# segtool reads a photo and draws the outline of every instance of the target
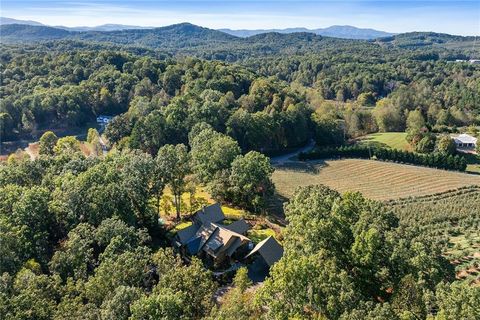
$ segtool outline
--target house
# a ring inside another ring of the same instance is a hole
[[[204,207],[192,216],[192,225],[177,232],[173,240],[173,246],[185,257],[196,256],[200,258],[208,265],[217,269],[224,267],[231,269],[246,262],[248,266],[250,279],[257,282],[263,281],[268,274],[270,267],[282,257],[283,253],[283,248],[272,236],[262,241],[255,246],[251,240],[245,236],[251,226],[243,219],[234,222],[230,224],[224,224],[225,216],[219,203]]]
[[[475,149],[475,148],[477,144],[477,138],[468,134],[460,134],[460,135],[453,137],[454,141],[455,144],[457,149]]]
[[[96,118],[96,122],[101,125],[105,125],[109,123],[113,118],[112,116],[101,115]]]
[[[248,262],[248,273],[249,277],[252,281],[259,282],[263,281],[269,273],[270,268],[279,260],[283,257],[283,247],[276,241],[274,237],[270,236],[257,244],[254,248],[245,258]]]
[[[242,219],[227,225],[222,224],[225,216],[219,203],[202,208],[192,216],[192,225],[177,232],[173,244],[185,256],[197,256],[204,259],[207,263],[213,266],[218,266],[229,263],[233,260],[238,260],[245,256],[253,246],[250,240],[245,235],[250,227],[248,223]]]
[[[472,64],[480,64],[480,60],[478,59],[472,59],[468,61]]]

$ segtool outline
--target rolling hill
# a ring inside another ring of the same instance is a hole
[[[16,24],[31,25],[39,26],[43,26],[43,24],[39,22],[35,21],[27,20],[22,20],[5,17],[0,17],[0,25]]]
[[[234,30],[230,29],[218,29],[221,31],[240,37],[248,37],[260,34],[268,33],[272,33],[272,32],[285,34],[306,32],[324,36],[348,39],[362,39],[367,40],[380,38],[394,35],[395,34],[376,30],[373,29],[359,28],[352,26],[329,26],[331,27],[314,29],[300,28],[272,29],[255,29],[251,30],[247,29]]]
[[[273,33],[261,34],[246,38],[241,38],[216,30],[206,28],[187,23],[182,23],[165,27],[150,29],[135,29],[111,31],[68,31],[63,29],[45,26],[16,25],[16,24],[0,26],[2,37],[1,41],[5,43],[27,43],[51,40],[63,40],[86,41],[93,43],[98,43],[142,47],[206,57],[205,55],[219,59],[226,59],[226,55],[234,55],[236,60],[239,56],[261,56],[276,53],[284,53],[289,54],[315,50],[320,50],[326,46],[351,44],[359,41],[324,37],[309,33],[293,33],[289,34]]]
[[[388,45],[401,48],[408,48],[412,49],[424,47],[435,46],[444,46],[448,45],[457,44],[473,43],[475,40],[475,36],[462,36],[439,33],[431,32],[411,32],[409,33],[405,33],[379,39],[376,40],[376,42],[384,45]]]
[[[271,29],[248,29],[234,30],[226,28],[217,30],[237,37],[243,37],[243,38],[265,33],[280,33],[284,34],[295,33],[301,33],[306,32],[324,36],[348,39],[361,39],[368,40],[391,36],[395,34],[391,33],[367,28],[359,28],[352,26],[343,26],[336,25],[325,28],[315,28],[317,29],[299,28]],[[77,26],[73,27],[57,26],[50,26],[55,28],[64,29],[70,31],[116,31],[138,29],[155,29],[155,27],[149,27],[132,25],[116,24],[103,24],[105,25],[93,26]],[[0,17],[0,25],[13,24],[20,24],[42,26],[46,26],[38,21],[25,20],[21,20],[4,17]]]
[[[0,25],[7,25],[16,24],[36,26],[43,26],[56,28],[60,29],[64,29],[70,31],[113,31],[117,30],[138,29],[153,29],[153,27],[147,27],[131,25],[117,24],[105,24],[91,27],[89,26],[78,26],[74,27],[58,26],[52,26],[46,25],[36,21],[28,20],[22,20],[5,17],[0,17]]]
[[[262,33],[247,37],[238,37],[228,33],[198,26],[188,23],[182,23],[164,27],[149,29],[131,29],[108,31],[78,31],[46,26],[11,24],[0,25],[1,43],[28,43],[63,40],[88,42],[98,44],[147,48],[175,54],[184,54],[209,59],[232,61],[252,57],[262,57],[276,54],[287,55],[313,53],[327,49],[340,50],[370,48],[396,48],[404,50],[416,50],[420,48],[435,49],[443,51],[452,49],[466,54],[474,58],[479,54],[480,42],[475,45],[474,37],[466,37],[428,32],[420,32],[401,34],[372,40],[346,39],[319,35],[311,32],[295,32],[291,33],[279,32]],[[351,27],[342,27],[345,33],[351,33]],[[330,33],[334,35],[339,33]]]
[[[218,31],[193,25],[188,23],[182,23],[165,27],[150,29],[135,29],[108,31],[70,31],[56,27],[9,24],[0,26],[0,31],[2,35],[2,42],[24,42],[50,40],[64,39],[75,40],[81,40],[129,45],[137,45],[156,48],[160,47],[175,48],[180,48],[188,46],[196,46],[201,44],[225,42],[231,42],[240,39],[231,35]]]
[[[66,30],[47,26],[43,26],[20,24],[6,24],[0,26],[1,42],[8,43],[15,43],[34,42],[38,41],[51,40],[64,39],[69,37],[73,35],[71,32]]]

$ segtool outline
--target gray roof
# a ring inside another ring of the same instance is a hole
[[[211,224],[216,227],[216,228],[209,238],[205,243],[205,250],[216,256],[220,253],[226,250],[228,255],[230,255],[240,246],[244,243],[251,241],[247,237],[230,230],[222,226]]]
[[[207,206],[196,212],[193,218],[196,222],[197,221],[202,224],[209,222],[217,223],[222,221],[226,218],[219,203],[216,203],[211,205]]]
[[[245,258],[249,257],[258,252],[263,258],[270,267],[279,260],[280,260],[283,255],[283,247],[271,236],[257,244],[255,247]]]
[[[199,226],[195,224],[193,224],[188,227],[178,231],[176,234],[176,236],[181,244],[183,245],[187,243],[197,232],[199,228]]]
[[[212,223],[207,222],[206,224],[202,225],[194,236],[195,238],[200,237],[201,239],[198,250],[202,250],[201,249],[215,232],[217,228],[217,226]]]
[[[250,225],[243,219],[242,219],[234,222],[229,225],[223,226],[225,228],[232,231],[243,235],[250,229]]]
[[[241,246],[250,241],[244,234],[251,227],[246,221],[242,219],[227,226],[218,223],[226,219],[219,203],[217,203],[206,207],[196,212],[193,218],[194,223],[190,226],[177,232],[176,239],[183,246],[185,246],[189,253],[193,255],[197,254],[201,250],[207,251],[210,255],[217,256],[223,252],[230,256]]]

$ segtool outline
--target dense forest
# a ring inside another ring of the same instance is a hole
[[[224,296],[221,306],[216,306],[212,298],[220,284],[198,259],[194,258],[187,265],[170,249],[164,228],[156,223],[156,208],[149,199],[159,197],[165,185],[179,189],[189,167],[201,177],[203,163],[189,159],[186,147],[169,145],[162,147],[155,158],[145,153],[129,151],[111,153],[104,159],[84,157],[64,140],[54,146],[53,156],[44,156],[36,161],[11,159],[0,171],[1,198],[0,313],[4,319],[256,319],[262,316],[267,319],[310,318],[345,319],[450,319],[475,319],[478,315],[479,287],[470,287],[467,282],[453,282],[454,270],[441,253],[445,243],[435,226],[435,218],[445,213],[445,205],[430,205],[429,216],[412,216],[401,203],[395,204],[393,213],[390,207],[364,198],[358,193],[340,194],[321,185],[299,189],[285,208],[289,224],[283,232],[284,257],[271,269],[271,276],[259,290],[246,290],[251,284],[244,269],[239,269],[233,281],[233,288]],[[230,169],[235,181],[243,178],[241,185],[230,189],[235,192],[248,181],[254,168],[265,168],[263,178],[271,174],[260,154],[250,153],[233,161]],[[460,222],[462,227],[474,228],[479,219],[466,203],[476,204],[478,193],[465,194],[460,204],[466,205],[453,220]],[[416,221],[417,217],[433,223],[426,226],[427,234]],[[250,204],[257,201],[240,192],[239,198]],[[264,185],[266,180],[254,180]]]
[[[480,289],[469,281],[454,281],[458,273],[449,261],[451,236],[474,238],[478,229],[478,189],[474,187],[426,197],[381,203],[364,198],[359,192],[341,194],[322,185],[299,188],[283,209],[285,226],[276,234],[284,249],[283,257],[270,269],[270,275],[261,286],[253,286],[244,267],[228,279],[220,278],[198,258],[185,259],[172,249],[170,230],[159,217],[165,198],[173,198],[174,224],[183,223],[205,203],[192,201],[187,214],[182,198],[185,193],[194,194],[200,186],[216,201],[244,210],[256,219],[265,219],[275,187],[270,179],[274,170],[269,157],[313,142],[322,150],[348,152],[359,149],[340,146],[370,132],[405,131],[414,152],[381,151],[384,159],[465,171],[465,159],[454,155],[452,140],[445,134],[480,123],[480,66],[467,61],[477,57],[471,38],[429,33],[399,35],[373,41],[335,39],[307,33],[284,34],[266,33],[243,39],[186,23],[158,29],[105,32],[74,32],[54,28],[13,25],[0,27],[2,38],[0,57],[0,134],[2,141],[25,139],[38,142],[39,155],[33,159],[18,151],[0,165],[0,319],[415,319],[479,319]],[[113,117],[100,132],[90,127],[86,140],[96,151],[86,157],[81,141],[73,136],[58,137],[55,132],[76,127],[86,131],[100,114]]]
[[[0,59],[2,71],[1,117],[4,140],[34,133],[39,129],[61,126],[83,126],[99,115],[123,115],[125,125],[112,142],[130,134],[136,125],[144,125],[145,116],[157,110],[165,120],[165,141],[186,143],[188,131],[198,122],[207,122],[220,132],[226,132],[239,141],[243,149],[272,150],[301,145],[314,133],[324,136],[324,144],[338,144],[343,129],[349,138],[376,131],[404,131],[408,126],[409,113],[420,112],[423,123],[430,131],[441,132],[456,127],[479,123],[480,66],[464,62],[450,62],[440,57],[440,53],[429,50],[390,50],[371,44],[344,41],[346,50],[338,48],[326,48],[317,53],[284,56],[280,54],[261,58],[250,57],[237,64],[183,57],[136,48],[125,48],[119,52],[117,47],[73,42],[49,43],[33,47],[4,44]],[[262,43],[278,42],[267,38],[272,34],[264,34]],[[257,141],[262,137],[274,137],[269,141]]]

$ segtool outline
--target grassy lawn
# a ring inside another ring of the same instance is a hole
[[[247,237],[248,237],[255,243],[257,243],[269,237],[270,236],[275,236],[276,234],[274,230],[270,228],[265,228],[267,229],[262,229],[258,230],[252,229],[247,232]]]
[[[406,132],[386,132],[384,133],[375,133],[367,135],[363,137],[359,138],[359,143],[363,145],[368,145],[396,149],[401,150],[405,150],[410,151],[410,146],[406,140]]]
[[[193,223],[190,221],[182,221],[180,222],[167,232],[167,237],[168,239],[172,239],[176,234],[177,232],[190,226]]]
[[[161,217],[167,220],[175,217],[175,209],[173,203],[173,196],[170,190],[167,187],[164,192],[164,197],[161,204]],[[222,205],[223,212],[228,219],[239,220],[239,219],[247,217],[251,215],[251,213],[245,210],[232,207],[226,205]],[[211,195],[202,187],[197,187],[194,197],[195,200],[200,203],[206,205],[215,203],[215,200],[211,198]],[[182,195],[182,214],[190,214],[194,212],[194,208],[190,208],[191,199],[191,195],[187,192]],[[169,210],[166,213],[166,208]],[[152,200],[152,204],[154,203]],[[168,202],[167,204],[164,202]]]
[[[28,147],[25,148],[25,152],[33,159],[37,159],[39,155],[39,142],[29,143]],[[89,143],[82,141],[80,141],[80,149],[83,154],[85,157],[89,157],[94,151],[94,150],[93,146]]]
[[[190,226],[191,224],[192,226],[192,222],[190,221],[183,221],[185,222],[181,222],[175,226],[174,230],[179,231],[184,229]]]
[[[379,201],[432,194],[471,185],[480,185],[480,176],[444,170],[372,160],[352,159],[337,160],[302,162],[296,162],[277,167],[272,177],[278,192],[280,196],[287,198],[291,196],[297,187],[310,185],[323,184],[341,192],[352,191],[359,191],[369,198]]]
[[[470,173],[480,174],[480,164],[468,164],[467,167],[466,171]]]

